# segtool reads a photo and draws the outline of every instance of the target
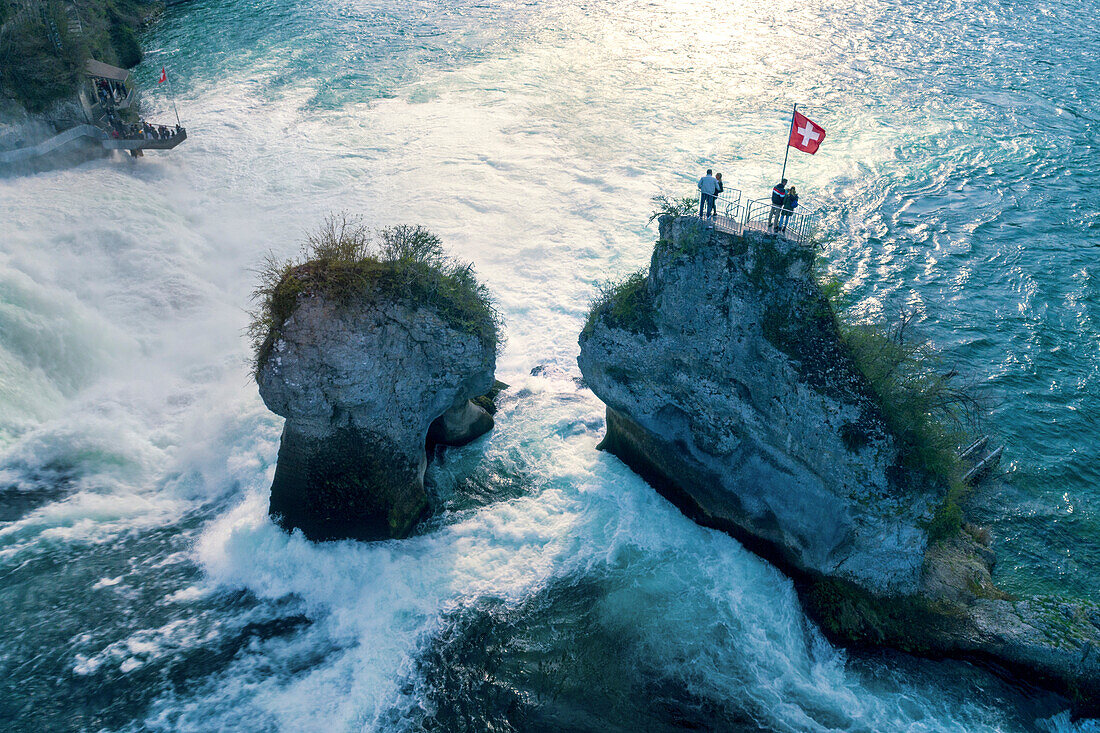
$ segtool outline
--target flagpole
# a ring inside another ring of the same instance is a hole
[[[788,141],[786,147],[783,167],[780,180],[785,180],[785,169],[787,164],[789,153],[791,135],[793,131],[794,117],[797,110],[797,103],[795,103],[792,112],[791,120],[788,132]]]
[[[177,121],[177,126],[182,127],[179,116],[178,111],[174,97],[174,91],[171,80],[165,72],[165,78],[168,83],[170,97]]]

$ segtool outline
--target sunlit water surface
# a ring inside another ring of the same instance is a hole
[[[781,164],[786,109],[796,101],[829,131],[819,156],[792,156],[788,173],[824,217],[825,258],[860,313],[881,318],[914,308],[922,329],[994,405],[993,427],[1007,447],[1007,481],[975,499],[975,516],[993,527],[1004,588],[1092,597],[1098,585],[1100,221],[1100,24],[1095,0],[1020,2],[607,2],[204,2],[175,7],[144,37],[148,60],[139,70],[153,119],[173,119],[156,76],[167,65],[190,140],[173,152],[0,181],[0,710],[5,729],[504,730],[1096,730],[1094,723],[1070,720],[1063,700],[1003,682],[966,664],[837,651],[804,619],[789,581],[727,537],[691,524],[614,458],[593,450],[603,431],[602,405],[576,382],[576,338],[596,283],[644,266],[656,233],[645,225],[653,193],[689,194],[701,169],[712,165],[752,197],[765,193]],[[361,213],[370,224],[425,223],[476,268],[498,297],[509,335],[497,375],[511,385],[489,437],[447,455],[428,472],[437,511],[416,537],[400,542],[311,544],[276,530],[265,513],[281,421],[264,409],[248,376],[245,328],[255,268],[265,254],[292,255],[303,232],[334,209]]]

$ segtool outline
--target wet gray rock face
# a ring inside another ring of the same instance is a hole
[[[687,480],[678,482],[695,510],[767,542],[796,568],[845,578],[882,594],[916,591],[928,537],[920,525],[932,516],[934,497],[914,497],[897,466],[897,452],[854,366],[838,347],[834,329],[812,276],[810,255],[793,244],[767,237],[735,237],[702,229],[696,219],[662,219],[660,237],[637,308],[650,308],[649,322],[636,331],[617,327],[614,317],[598,317],[581,339],[580,368],[589,387],[608,406],[607,448],[628,462],[651,461],[650,471]]]
[[[461,445],[492,429],[493,418],[469,399],[485,394],[494,384],[495,352],[475,336],[455,329],[430,307],[370,298],[347,302],[316,293],[302,293],[256,376],[262,398],[269,409],[286,418],[271,495],[270,512],[287,529],[299,528],[311,539],[380,539],[406,536],[428,507],[423,481],[429,429],[435,442]]]
[[[615,454],[697,522],[729,533],[792,576],[807,611],[833,639],[862,646],[885,645],[915,653],[992,662],[994,670],[1011,670],[1066,693],[1083,713],[1100,713],[1100,611],[1095,603],[1044,598],[1016,599],[996,588],[991,573],[996,557],[974,528],[932,543],[925,529],[945,491],[927,476],[904,467],[871,390],[841,343],[833,318],[812,271],[812,252],[775,237],[749,232],[741,237],[703,229],[698,219],[663,217],[648,275],[600,307],[581,333],[578,362],[586,383],[607,406],[607,430],[600,447]]]

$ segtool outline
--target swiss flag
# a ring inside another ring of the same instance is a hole
[[[167,78],[166,72],[166,68],[162,66],[162,72],[158,81],[158,84],[166,82]]]
[[[825,136],[825,130],[821,127],[800,113],[794,112],[788,145],[810,154],[816,153]]]

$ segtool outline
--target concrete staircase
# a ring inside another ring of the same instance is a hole
[[[103,142],[107,137],[103,131],[95,126],[85,124],[75,126],[36,145],[22,148],[16,150],[0,152],[0,169],[4,166],[27,162],[46,155],[86,146],[90,143],[97,147],[104,147]]]
[[[66,13],[68,17],[68,27],[67,25],[68,34],[73,37],[81,37],[84,33],[78,10],[75,5],[69,4],[66,7]]]

